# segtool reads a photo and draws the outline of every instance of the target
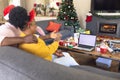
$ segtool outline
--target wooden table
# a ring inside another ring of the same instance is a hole
[[[81,64],[85,65],[83,64],[88,65],[86,64],[91,65],[95,67],[95,63],[96,65],[95,60],[99,57],[107,58],[112,60],[112,64],[110,68],[108,69],[104,69],[107,70],[114,72],[118,72],[119,70],[120,55],[120,53],[113,54],[108,52],[104,54],[101,54],[101,53],[94,50],[89,52],[87,51],[77,49],[65,47],[66,46],[59,46],[59,49],[66,51],[68,51],[73,58],[81,65]],[[81,57],[82,54],[83,57]]]
[[[73,58],[81,65],[81,64],[86,65],[91,65],[91,63],[93,67],[95,63],[96,66],[95,62],[98,57],[100,57],[107,58],[112,60],[112,64],[110,68],[108,69],[109,71],[118,72],[119,71],[120,61],[120,53],[110,53],[109,50],[106,54],[105,52],[104,54],[99,52],[95,50],[89,52],[87,51],[77,49],[73,48],[69,48],[64,46],[59,46],[59,49],[66,51],[68,51]],[[113,37],[109,36],[104,36],[106,35],[102,36],[97,36],[97,42],[101,41],[105,39],[106,40],[120,40],[120,38]]]
[[[99,52],[95,50],[91,51],[86,51],[73,48],[69,48],[64,46],[59,46],[60,49],[71,51],[75,52],[80,53],[86,54],[94,56],[108,58],[114,60],[120,61],[120,53],[109,53],[111,52],[104,53],[104,54]]]
[[[110,53],[108,50],[108,52],[103,54],[95,50],[89,52],[87,51],[77,49],[73,48],[69,48],[64,46],[60,46],[58,47],[62,49],[66,50],[64,49],[71,51],[81,53],[95,56],[100,57],[98,56],[102,57],[107,58],[114,60],[120,61],[120,52],[118,53]],[[100,43],[101,40],[120,40],[120,38],[113,37],[109,36],[104,36],[106,35],[102,36],[97,36],[97,42],[96,43],[100,42],[98,43]]]

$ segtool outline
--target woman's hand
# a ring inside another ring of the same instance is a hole
[[[54,31],[50,33],[50,38],[54,39],[58,36],[57,35],[56,31]]]
[[[60,57],[65,56],[63,55],[61,50],[57,50],[54,55],[58,56],[56,57]]]

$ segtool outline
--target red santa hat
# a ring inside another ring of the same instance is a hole
[[[36,15],[36,13],[34,9],[32,9],[29,13],[30,21],[29,19],[28,25],[33,21]]]
[[[3,10],[4,18],[5,20],[9,20],[9,14],[11,10],[15,7],[14,5],[10,5],[8,6]]]
[[[36,15],[36,13],[34,9],[32,9],[29,13],[30,18],[30,22],[33,21]]]

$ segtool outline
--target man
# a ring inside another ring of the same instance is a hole
[[[20,6],[16,7],[11,10],[9,14],[9,18],[8,22],[7,22],[4,24],[0,26],[0,46],[6,46],[10,45],[11,46],[15,45],[15,46],[20,43],[36,43],[37,42],[37,38],[35,36],[31,35],[30,35],[23,37],[19,37],[20,29],[28,22],[29,18],[27,14],[26,8],[25,10],[23,7],[18,7]]]

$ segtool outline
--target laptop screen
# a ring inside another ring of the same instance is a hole
[[[79,35],[78,45],[84,45],[91,46],[95,46],[96,40],[96,36],[94,35],[82,34]]]

